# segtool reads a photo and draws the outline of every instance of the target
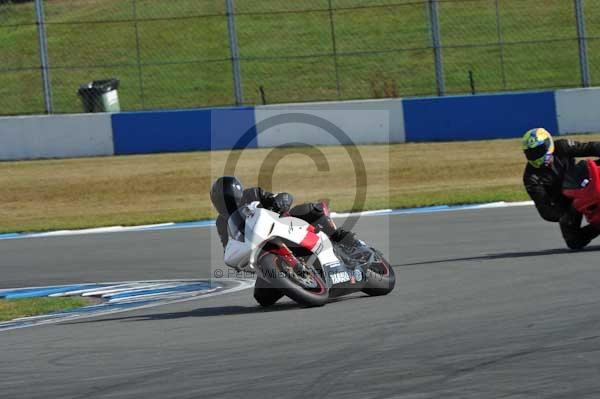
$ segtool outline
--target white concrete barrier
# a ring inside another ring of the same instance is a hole
[[[270,128],[258,133],[257,142],[259,147],[274,147],[296,143],[300,143],[312,145],[367,144],[379,143],[404,142],[405,136],[402,100],[398,99],[311,103],[303,104],[290,104],[259,106],[255,107],[255,117],[258,129],[264,121],[272,117],[281,116],[288,113],[309,115],[306,120],[318,120],[310,116],[324,119],[339,128],[347,137],[343,139],[336,137],[321,126],[299,122],[287,122]]]
[[[114,151],[111,122],[111,115],[107,113],[95,114],[58,115],[6,117],[0,118],[0,160],[11,160],[78,157],[89,156],[112,155]]]
[[[458,96],[439,98],[362,100],[270,105],[245,108],[247,112],[233,112],[231,122],[234,127],[240,124],[235,118],[243,118],[243,127],[255,120],[259,131],[256,142],[259,147],[274,147],[297,144],[304,145],[379,144],[448,139],[499,138],[506,132],[520,132],[531,126],[542,125],[559,134],[594,132],[600,131],[600,88],[558,90],[554,92],[510,93],[488,96]],[[146,130],[141,123],[154,123],[155,114],[147,112],[110,115],[111,113],[67,115],[0,117],[0,160],[10,160],[114,155],[115,151],[114,140],[144,149],[148,146],[147,139],[158,140],[156,135],[146,138]],[[482,125],[504,113],[512,116],[505,121],[506,126],[493,125],[500,133],[493,131],[485,136],[473,118],[461,117],[475,112]],[[170,137],[169,123],[159,128],[161,143],[169,148],[197,136],[183,134],[181,139]],[[129,125],[112,131],[116,119],[127,119],[137,130],[139,136],[133,136]],[[514,118],[515,98],[523,100],[519,120]],[[506,105],[503,110],[496,105],[492,106],[487,103],[490,97]],[[270,127],[260,131],[268,120],[277,122]],[[222,133],[232,135],[232,129],[225,128]],[[342,132],[337,137],[331,130]],[[472,103],[477,103],[480,108],[473,108]],[[210,110],[198,110],[198,113],[206,113]],[[448,119],[452,119],[454,125],[449,126]],[[165,112],[156,113],[164,118]],[[191,112],[182,112],[183,117]],[[234,139],[227,138],[226,143]]]
[[[559,134],[596,132],[600,131],[600,88],[585,88],[583,89],[573,89],[557,90],[555,93]]]

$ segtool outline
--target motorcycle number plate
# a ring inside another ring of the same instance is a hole
[[[337,272],[332,272],[331,271],[330,276],[332,283],[333,284],[338,284],[347,282],[351,280],[350,274],[346,271],[339,271]]]

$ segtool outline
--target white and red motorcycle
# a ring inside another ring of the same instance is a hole
[[[287,296],[303,306],[322,306],[331,298],[361,291],[372,296],[385,295],[392,291],[395,285],[395,274],[389,263],[379,251],[363,243],[351,248],[332,242],[325,233],[316,231],[314,226],[299,218],[284,216],[261,207],[257,201],[240,208],[230,217],[228,228],[230,238],[225,250],[225,264],[237,270],[252,271],[256,272],[256,280],[254,297],[261,306],[271,306],[283,296]],[[327,216],[329,216],[327,205],[323,204]]]

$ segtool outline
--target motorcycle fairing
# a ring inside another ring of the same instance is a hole
[[[229,266],[240,269],[253,270],[259,255],[265,243],[279,237],[286,241],[302,247],[312,252],[318,257],[321,264],[339,261],[334,252],[329,238],[323,232],[315,233],[314,227],[301,219],[287,216],[282,217],[277,213],[261,207],[259,202],[253,202],[237,210],[245,219],[244,233],[243,237],[239,234],[230,238],[225,250],[225,263]]]
[[[585,216],[586,220],[591,224],[600,224],[600,170],[596,162],[592,160],[578,162],[575,170],[566,177],[563,186],[563,193],[568,197],[573,199],[573,207]]]

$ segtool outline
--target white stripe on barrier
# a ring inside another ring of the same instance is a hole
[[[347,138],[343,141],[333,136],[332,133],[317,126],[305,123],[284,123],[258,133],[257,140],[258,147],[275,147],[292,143],[302,143],[306,145],[331,145],[370,144],[377,143],[384,144],[405,142],[404,113],[401,99],[383,99],[381,100],[361,100],[337,102],[329,102],[271,105],[255,107],[255,119],[258,127],[266,119],[287,114],[301,114],[321,118],[331,123],[343,131]]]
[[[0,118],[0,160],[15,160],[49,158],[61,158],[90,156],[113,155],[114,149],[112,131],[111,115],[107,113],[100,113],[96,114],[54,115],[7,117]]]
[[[584,133],[600,131],[600,98],[600,88],[582,88],[578,89],[557,90],[555,94],[559,131],[560,134],[576,133]]]

